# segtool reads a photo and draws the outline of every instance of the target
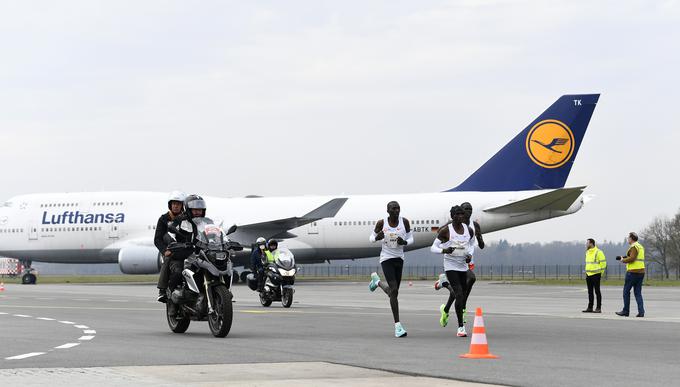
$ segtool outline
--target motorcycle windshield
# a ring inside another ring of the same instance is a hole
[[[276,264],[280,267],[286,270],[290,270],[294,268],[295,264],[294,255],[290,250],[284,249],[280,249],[276,259]]]
[[[223,250],[223,245],[225,241],[223,230],[210,219],[205,217],[201,218],[194,218],[193,220],[197,227],[197,240],[199,247],[209,250]]]

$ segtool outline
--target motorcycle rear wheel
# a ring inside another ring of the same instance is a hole
[[[263,293],[265,292],[261,292],[259,293],[260,301],[263,307],[269,307],[272,303],[272,299],[268,297]]]
[[[213,288],[213,313],[208,316],[208,321],[211,332],[215,337],[225,337],[229,333],[233,320],[233,313],[232,296],[228,289],[224,286],[217,286]]]
[[[168,324],[171,330],[175,333],[184,333],[188,328],[190,324],[190,318],[187,316],[177,316],[176,312],[175,314],[171,313],[171,305],[174,305],[169,298],[166,304],[166,313]],[[175,310],[180,306],[175,305]]]

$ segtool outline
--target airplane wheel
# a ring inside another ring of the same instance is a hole
[[[34,274],[30,273],[27,273],[22,276],[22,284],[36,284],[37,280],[37,278]]]

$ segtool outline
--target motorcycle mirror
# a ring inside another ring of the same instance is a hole
[[[226,234],[228,235],[231,234],[236,231],[238,227],[235,224],[233,225],[228,229]]]

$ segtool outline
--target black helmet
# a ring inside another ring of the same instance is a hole
[[[189,218],[193,218],[192,209],[198,209],[203,210],[201,217],[204,217],[206,213],[206,205],[205,201],[201,196],[194,194],[187,196],[184,202],[184,206],[186,214]]]
[[[269,246],[270,251],[272,250],[276,250],[275,249],[278,248],[278,241],[274,239],[270,239],[267,244],[268,248]],[[275,246],[274,249],[272,249],[271,246]]]

